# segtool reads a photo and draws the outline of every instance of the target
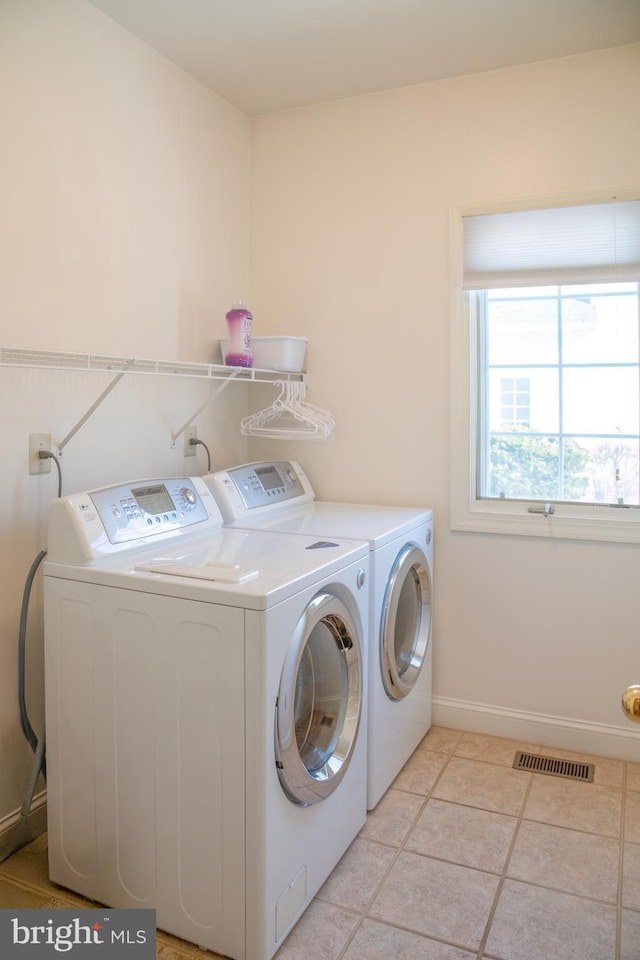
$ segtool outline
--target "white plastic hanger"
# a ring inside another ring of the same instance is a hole
[[[246,435],[254,435],[279,439],[296,439],[317,440],[328,439],[332,434],[335,422],[330,413],[305,401],[306,388],[304,382],[282,381],[275,381],[275,385],[280,387],[280,394],[271,405],[241,420],[241,434]]]

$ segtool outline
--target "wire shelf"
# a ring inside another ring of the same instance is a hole
[[[275,383],[285,381],[306,382],[306,376],[304,372],[297,373],[215,364],[167,361],[133,357],[122,357],[99,354],[87,354],[36,350],[4,346],[0,346],[0,366],[67,371],[93,371],[113,374],[113,378],[100,395],[58,445],[59,453],[90,418],[123,377],[130,374],[183,377],[222,381],[220,385],[180,429],[171,434],[172,446],[200,412],[232,382]]]
[[[144,358],[36,350],[4,346],[0,348],[0,366],[6,366],[74,371],[93,371],[120,374],[139,374],[184,377],[219,380],[251,381],[269,383],[279,380],[304,381],[305,374],[262,369],[190,362],[157,360]]]

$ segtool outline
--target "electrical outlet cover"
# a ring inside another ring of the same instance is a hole
[[[45,474],[51,472],[51,458],[40,459],[38,454],[40,450],[44,450],[51,451],[51,434],[40,433],[29,435],[29,474],[34,475]]]
[[[196,446],[191,444],[191,440],[197,439],[197,427],[192,424],[185,429],[184,434],[184,456],[187,457],[195,456],[196,452]]]

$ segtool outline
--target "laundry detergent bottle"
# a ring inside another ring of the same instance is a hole
[[[226,365],[250,367],[253,365],[253,358],[250,338],[252,319],[252,314],[241,301],[233,304],[231,310],[225,314],[228,327],[228,340],[225,361]]]

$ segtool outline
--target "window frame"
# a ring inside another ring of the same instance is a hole
[[[552,197],[522,198],[483,203],[453,204],[450,209],[451,313],[451,400],[450,459],[451,481],[450,528],[456,531],[596,541],[640,543],[640,507],[552,502],[553,512],[547,512],[540,500],[481,499],[477,494],[478,472],[480,461],[478,419],[481,411],[478,351],[481,347],[478,336],[477,298],[470,297],[463,289],[463,217],[468,216],[540,208],[609,202],[613,192],[599,190]],[[616,199],[637,199],[640,195],[640,188],[631,187],[615,191]]]

